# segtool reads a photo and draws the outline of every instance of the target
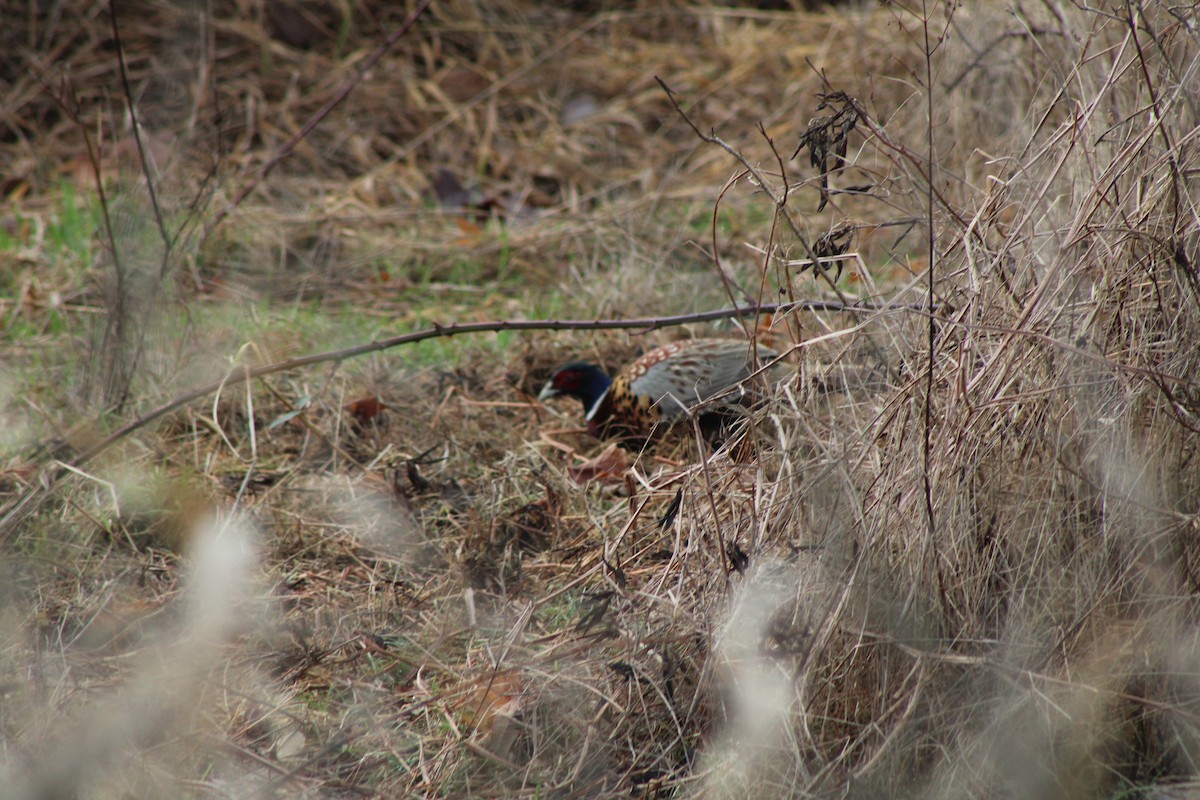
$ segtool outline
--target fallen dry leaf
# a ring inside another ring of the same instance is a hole
[[[629,466],[629,459],[627,453],[615,443],[609,445],[605,450],[595,457],[579,465],[568,469],[569,476],[577,483],[582,484],[597,481],[605,483],[622,483]]]

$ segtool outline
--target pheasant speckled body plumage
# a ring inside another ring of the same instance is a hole
[[[539,395],[540,400],[561,395],[577,397],[584,406],[589,431],[597,437],[618,436],[631,439],[644,439],[686,417],[688,411],[710,400],[715,400],[713,414],[745,402],[748,390],[738,385],[754,374],[755,365],[748,342],[729,339],[697,339],[677,342],[652,350],[630,364],[611,379],[596,366],[582,362],[571,362],[555,371]],[[777,355],[766,346],[758,346],[756,355],[760,364]]]

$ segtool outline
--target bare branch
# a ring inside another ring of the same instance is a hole
[[[382,57],[415,23],[433,0],[422,0],[399,28],[388,36],[358,67],[354,76],[350,79],[319,109],[315,112],[293,137],[279,147],[262,166],[252,180],[238,192],[226,206],[216,213],[206,226],[204,236],[208,236],[268,175],[278,164],[288,157],[299,143],[350,94]]]
[[[336,362],[425,340],[474,333],[522,330],[605,330],[632,329],[644,332],[685,324],[796,310],[827,311],[856,311],[918,310],[917,306],[898,304],[864,304],[853,306],[834,301],[801,301],[803,302],[741,306],[673,316],[623,319],[577,320],[505,320],[447,324],[337,350],[303,356],[257,367],[235,366],[221,379],[178,396],[167,403],[124,425],[104,439],[65,462],[58,462],[58,467],[9,505],[0,519],[0,544],[11,534],[17,522],[33,509],[36,497],[49,492],[66,472],[87,462],[130,434],[167,414],[192,402],[233,386],[268,375],[322,363]]]
[[[704,134],[681,107],[671,89],[660,77],[656,76],[656,80],[665,92],[676,111],[701,140],[719,147],[735,158],[745,169],[755,183],[773,202],[786,222],[797,240],[814,265],[819,264],[819,257],[802,232],[799,225],[786,205],[787,195],[774,192],[759,169],[752,165],[741,152],[715,134]],[[826,282],[843,303],[850,305],[848,298],[844,295],[835,282],[820,270],[815,270]]]
[[[144,143],[141,136],[141,128],[128,77],[126,59],[117,18],[116,0],[109,0],[109,15],[123,92],[130,117],[132,129],[137,151],[159,234],[164,244],[163,260],[160,269],[160,277],[165,275],[169,262],[173,241],[167,230],[155,189],[153,177],[150,170]]]

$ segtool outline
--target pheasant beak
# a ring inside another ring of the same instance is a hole
[[[560,396],[563,392],[552,383],[554,382],[547,382],[540,392],[537,398],[539,402],[541,402],[553,397]]]

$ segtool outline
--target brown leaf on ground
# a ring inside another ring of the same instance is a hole
[[[578,484],[584,484],[597,481],[608,484],[621,483],[629,466],[629,459],[627,453],[615,443],[610,445],[597,456],[581,464],[568,469],[569,476]]]
[[[514,745],[518,739],[521,727],[518,721],[526,704],[525,689],[521,674],[515,669],[501,671],[491,675],[475,689],[464,695],[461,702],[450,706],[458,714],[463,723],[474,728],[476,733],[483,735],[483,742],[488,751],[503,759],[509,758]]]
[[[367,396],[348,403],[343,408],[360,424],[365,425],[375,419],[384,409],[383,403],[375,396]]]

